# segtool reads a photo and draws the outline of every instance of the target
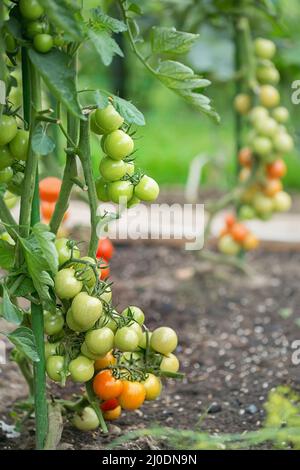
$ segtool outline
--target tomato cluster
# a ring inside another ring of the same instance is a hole
[[[259,241],[255,235],[242,223],[236,220],[236,217],[232,214],[228,214],[225,219],[225,225],[220,234],[219,238],[218,247],[219,251],[227,255],[236,256],[243,252],[251,251],[256,249],[259,245]]]
[[[110,201],[118,204],[125,203],[129,208],[141,201],[153,202],[158,197],[159,191],[159,187],[154,179],[140,172],[135,170],[133,154],[134,150],[134,142],[122,117],[110,102],[104,109],[98,109],[93,112],[91,116],[91,130],[96,134],[101,136],[101,146],[105,156],[101,159],[99,167],[100,176],[96,182],[97,195],[100,201],[106,202]]]
[[[74,242],[64,238],[58,238],[55,243],[60,267],[54,281],[57,300],[57,308],[55,312],[44,311],[44,330],[49,340],[45,343],[46,369],[49,379],[64,384],[69,376],[74,382],[81,383],[90,382],[105,420],[117,419],[123,410],[132,410],[141,406],[145,400],[155,400],[160,394],[162,387],[160,376],[176,374],[179,368],[179,362],[173,352],[176,348],[178,339],[174,330],[165,326],[157,328],[151,333],[144,325],[145,316],[143,311],[135,306],[129,306],[119,314],[113,306],[111,284],[101,278],[101,258],[97,260],[89,257],[81,257],[80,251]],[[76,427],[83,430],[93,429],[99,426],[99,418],[95,410],[87,402],[75,416],[73,420]],[[112,245],[101,239],[98,249],[98,256],[106,255],[109,259],[113,254]]]

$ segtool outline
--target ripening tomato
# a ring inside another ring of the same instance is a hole
[[[238,94],[235,98],[234,103],[234,107],[237,112],[243,115],[246,115],[249,111],[251,108],[251,98],[249,95],[245,94]]]
[[[160,364],[160,370],[164,371],[165,372],[174,372],[176,373],[179,369],[179,361],[177,357],[173,354],[171,353],[163,357],[162,360]]]
[[[261,85],[259,96],[260,94],[260,100],[261,104],[267,108],[273,108],[279,105],[280,101],[280,95],[277,89],[271,85],[263,85],[262,87]]]
[[[112,351],[110,351],[104,356],[97,359],[94,364],[94,369],[97,371],[108,368],[109,366],[114,365],[115,365],[117,361],[115,357],[113,356]]]
[[[176,349],[178,341],[177,334],[172,328],[163,326],[155,329],[152,334],[150,342],[151,346],[154,350],[163,354],[168,354],[172,352]]]
[[[109,410],[103,412],[104,419],[107,421],[112,421],[117,419],[120,417],[122,409],[119,405],[113,409]]]
[[[74,298],[72,302],[72,313],[75,323],[84,328],[88,325],[93,324],[101,317],[103,308],[101,301],[97,298],[91,296],[85,292],[79,292]]]
[[[118,398],[121,408],[128,410],[133,410],[138,408],[142,405],[145,400],[146,396],[146,391],[144,385],[140,382],[124,380],[123,383],[123,388],[121,393]]]
[[[239,181],[241,182],[245,182],[249,179],[251,175],[251,171],[249,167],[243,167],[239,173]]]
[[[10,141],[9,145],[9,149],[12,155],[15,159],[25,161],[27,160],[27,156],[29,143],[29,132],[24,130],[18,129],[18,130],[14,138]]]
[[[246,147],[242,149],[241,149],[238,156],[240,165],[243,166],[250,167],[252,163],[252,158],[253,158],[251,149],[247,147]]]
[[[93,389],[96,395],[103,400],[106,400],[114,398],[118,398],[122,392],[123,388],[123,382],[119,379],[115,378],[110,370],[106,369],[99,372],[95,377],[93,381]]]
[[[39,188],[40,196],[41,200],[48,202],[56,202],[59,196],[60,191],[61,189],[61,185],[62,183],[60,179],[56,177],[47,177],[45,178],[39,182]]]
[[[219,240],[218,244],[218,248],[220,252],[226,255],[235,256],[240,252],[240,245],[236,242],[235,242],[230,234],[224,236]]]
[[[262,38],[257,38],[254,43],[255,53],[258,58],[267,60],[271,60],[274,56],[276,52],[276,45],[270,40]]]
[[[162,389],[162,385],[161,381],[158,377],[153,374],[149,373],[147,378],[143,383],[144,387],[146,391],[146,395],[145,400],[148,401],[156,400],[160,395]]]
[[[23,17],[29,20],[36,20],[42,16],[44,12],[44,10],[37,0],[20,0],[19,5],[20,12]]]
[[[261,216],[268,216],[272,213],[273,209],[273,203],[272,198],[268,197],[261,193],[257,193],[253,201],[253,205],[257,213]]]
[[[110,157],[115,160],[121,160],[128,156],[133,152],[134,148],[134,143],[131,137],[122,130],[115,130],[107,135],[105,139],[104,145],[105,153]]]
[[[101,403],[100,407],[102,411],[107,411],[115,409],[118,405],[119,407],[119,403],[116,397],[111,399],[107,400],[102,403]]]
[[[243,242],[248,233],[248,230],[243,224],[239,223],[235,223],[232,227],[230,232],[232,237],[235,241],[239,243]]]
[[[55,285],[55,291],[57,295],[60,299],[70,299],[76,296],[81,291],[83,286],[82,282],[76,279],[74,270],[70,268],[62,269],[56,274],[54,281]]]
[[[15,118],[12,116],[2,115],[0,119],[0,146],[3,146],[7,144],[12,141],[12,139],[16,136],[17,132],[17,126]]]
[[[96,255],[96,259],[103,258],[109,261],[112,257],[114,253],[114,247],[112,243],[109,238],[106,237],[104,238],[99,239],[98,244]]]
[[[272,179],[279,179],[284,177],[287,171],[287,168],[285,162],[281,159],[279,159],[267,165],[266,169],[268,177]]]
[[[93,361],[86,357],[80,354],[77,358],[70,361],[69,366],[69,371],[71,375],[72,380],[75,382],[83,383],[89,381],[93,377],[94,373],[94,365]]]
[[[257,249],[259,245],[259,241],[255,235],[251,233],[248,233],[248,234],[244,240],[243,243],[243,249],[247,251],[251,251]]]
[[[256,72],[256,76],[259,82],[263,84],[270,84],[275,85],[279,83],[280,79],[280,74],[279,72],[274,65],[274,64],[268,62],[258,66]]]
[[[78,429],[82,431],[89,431],[97,429],[99,426],[99,420],[97,414],[94,409],[90,406],[87,406],[83,408],[83,409],[80,413],[76,413],[74,416],[73,421],[74,426]]]
[[[282,182],[278,179],[268,179],[264,185],[263,190],[263,192],[266,196],[271,197],[272,197],[279,192],[282,191],[283,187]]]
[[[283,191],[281,191],[274,196],[273,201],[273,209],[277,212],[284,212],[289,211],[292,205],[292,201],[291,196],[287,193]]]
[[[103,129],[104,133],[110,133],[118,129],[123,125],[124,119],[117,111],[112,104],[108,104],[108,106],[103,109],[96,109],[94,116],[95,122],[100,129]]]
[[[110,275],[110,271],[109,264],[107,260],[103,259],[103,260],[100,264],[100,279],[102,280],[106,280]]]

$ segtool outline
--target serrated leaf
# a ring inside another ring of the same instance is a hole
[[[124,56],[122,51],[117,43],[111,36],[108,32],[103,30],[101,31],[95,31],[91,29],[88,32],[88,36],[100,57],[102,61],[105,66],[109,66],[110,65],[115,54],[116,54],[122,57]]]
[[[98,108],[103,109],[108,106],[109,102],[109,98],[107,94],[100,91],[101,90],[96,90],[95,94],[94,95],[95,102]]]
[[[7,289],[3,286],[3,295],[2,310],[2,314],[3,318],[9,322],[19,325],[22,322],[23,318],[23,311],[11,302]]]
[[[47,263],[49,268],[53,275],[57,274],[58,268],[58,256],[56,248],[54,243],[55,239],[55,235],[51,232],[49,230],[47,226],[41,223],[36,223],[32,229],[32,231],[39,245],[41,252]]]
[[[194,74],[193,70],[186,66],[178,62],[172,61],[165,61],[160,63],[159,67],[156,70],[159,79],[168,87],[174,89],[190,89],[203,88],[208,86],[212,83],[210,81],[202,78]]]
[[[19,286],[15,289],[14,289],[13,293],[15,297],[25,297],[35,291],[35,289],[32,280],[28,277],[24,277],[24,274],[19,275],[22,277],[22,281]],[[10,278],[8,282],[7,283],[8,287],[12,286],[12,284],[16,281],[17,277],[15,276],[11,278]]]
[[[173,27],[152,27],[151,41],[152,51],[155,53],[182,54],[185,54],[190,51],[190,50],[195,43],[199,37],[199,34],[196,34],[178,31]]]
[[[0,240],[0,266],[5,269],[9,269],[13,266],[14,262],[15,254],[15,247],[3,240]]]
[[[82,29],[83,23],[79,14],[78,13],[78,7],[74,8],[67,0],[39,0],[40,5],[44,7],[47,16],[53,24],[57,27],[59,31],[63,31],[68,37],[74,41],[80,42],[83,38],[83,34]]]
[[[197,108],[198,110],[203,112],[211,117],[218,123],[220,122],[220,118],[218,114],[211,106],[211,102],[209,98],[202,94],[189,91],[181,90],[177,93],[181,96],[190,104]]]
[[[42,54],[38,53],[31,48],[29,51],[29,56],[31,61],[34,65],[55,97],[64,104],[69,111],[75,116],[81,119],[85,119],[81,112],[77,97],[77,93],[75,83],[75,72],[71,66],[70,68],[71,57],[64,52],[57,49],[51,51],[46,54]]]
[[[18,350],[24,354],[28,358],[34,362],[39,362],[40,360],[37,350],[34,336],[32,330],[26,327],[22,326],[11,333],[6,335],[10,342],[14,344]]]
[[[125,120],[127,123],[131,124],[135,124],[141,126],[145,125],[145,119],[142,113],[130,102],[119,97],[115,95],[113,97],[113,103],[116,108],[121,115]]]
[[[55,148],[55,144],[53,140],[47,135],[47,129],[42,124],[38,124],[35,128],[32,136],[32,140],[31,145],[33,150],[36,154],[44,156],[50,154]]]
[[[123,32],[127,30],[127,26],[124,22],[105,14],[99,7],[91,10],[92,16],[90,22],[94,30],[95,29],[105,29],[112,32],[116,33]]]

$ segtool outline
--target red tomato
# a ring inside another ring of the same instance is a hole
[[[248,233],[248,229],[242,224],[238,223],[236,223],[232,226],[231,230],[231,234],[233,239],[237,242],[239,242],[239,243],[244,241]]]
[[[49,202],[56,202],[58,198],[60,192],[61,186],[61,181],[59,178],[53,177],[47,177],[45,178],[39,182],[39,188],[40,196],[41,200]]]
[[[118,405],[119,407],[119,403],[117,399],[118,398],[112,398],[108,400],[107,400],[102,403],[101,403],[100,407],[102,411],[107,411],[115,409]]]
[[[112,257],[114,253],[114,247],[112,243],[109,238],[104,238],[99,240],[98,245],[96,256],[98,258],[103,258],[106,260],[110,260]]]
[[[287,172],[287,168],[285,162],[281,159],[279,159],[275,161],[274,162],[267,165],[267,174],[269,178],[274,179],[279,179],[285,176],[286,172]]]
[[[47,222],[49,222],[53,214],[55,207],[56,203],[55,202],[51,202],[41,201],[41,212],[43,219]],[[64,214],[63,221],[64,221],[68,218],[69,214],[68,211]]]
[[[96,375],[93,381],[93,387],[95,394],[99,397],[104,400],[108,400],[113,398],[117,398],[122,392],[123,388],[123,384],[121,380],[115,378],[110,370],[106,369],[107,370],[103,370]]]
[[[101,269],[100,278],[102,280],[106,280],[110,275],[110,270],[109,265],[107,260],[103,259],[103,260],[100,264],[100,271]]]

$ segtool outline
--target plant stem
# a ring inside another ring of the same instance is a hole
[[[241,43],[241,32],[239,26],[239,18],[234,18],[233,23],[234,31],[235,53],[235,72],[237,75],[235,90],[236,95],[240,94],[242,90],[241,79],[240,74],[242,66],[241,57],[242,52]],[[240,113],[234,110],[235,124],[235,131],[236,153],[236,176],[237,178],[240,168],[238,157],[240,151],[242,147],[242,117]]]
[[[16,240],[16,236],[14,230],[10,229],[14,227],[16,228],[17,227],[16,222],[7,206],[6,205],[4,201],[3,197],[0,197],[0,218],[3,223],[4,221],[5,227],[6,229],[13,239]]]
[[[94,258],[96,253],[98,240],[97,233],[97,225],[98,221],[97,214],[97,207],[98,207],[96,190],[94,178],[92,170],[92,164],[90,151],[89,132],[89,118],[85,121],[81,120],[80,125],[79,157],[80,158],[84,174],[86,184],[88,189],[88,193],[90,208],[91,232],[90,242],[89,244],[88,255]]]

